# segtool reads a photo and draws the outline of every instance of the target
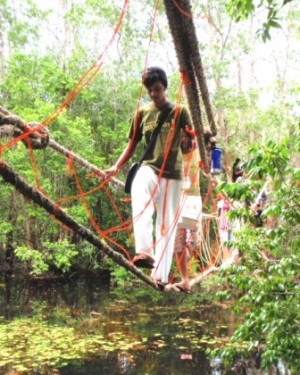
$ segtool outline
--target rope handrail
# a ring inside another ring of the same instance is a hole
[[[197,46],[197,40],[192,18],[187,20],[175,5],[179,5],[187,14],[191,14],[189,0],[181,0],[173,3],[165,1],[165,7],[173,37],[182,77],[182,85],[185,89],[189,108],[191,112],[201,159],[203,163],[207,166],[207,157],[204,140],[204,126],[200,101],[204,103],[205,113],[213,135],[217,134],[216,129],[201,59]],[[109,182],[123,188],[125,184],[113,177],[107,180],[105,174],[98,168],[59,144],[50,138],[46,126],[56,118],[64,106],[88,84],[96,74],[102,65],[102,53],[91,68],[78,82],[62,105],[43,123],[27,123],[16,116],[12,115],[0,106],[0,135],[5,126],[14,125],[13,135],[23,142],[28,149],[40,149],[48,146],[65,156],[68,160],[73,161],[86,168],[98,177],[102,186]],[[88,241],[99,249],[102,250],[118,264],[129,270],[148,284],[158,290],[158,286],[123,256],[112,249],[103,241],[96,236],[69,216],[58,206],[57,202],[53,202],[38,189],[30,186],[9,167],[5,162],[0,160],[0,173],[6,182],[10,183],[22,194],[42,207],[64,225],[76,232],[84,239]],[[118,24],[113,34],[112,41],[120,26],[128,0],[125,0],[123,10],[120,16]],[[207,220],[209,226],[211,219],[219,220],[212,214],[203,214],[203,218]],[[215,257],[215,247],[212,255],[207,250],[209,265],[213,265],[211,259]],[[14,140],[0,148],[0,153],[14,143]],[[205,204],[212,191],[212,183],[204,201]],[[151,35],[152,35],[155,17],[153,17]],[[156,2],[155,14],[158,6],[159,1]],[[219,258],[221,249],[219,248],[217,258]],[[187,38],[182,38],[185,33]],[[208,271],[204,270],[202,274]]]
[[[2,134],[8,136],[17,136],[27,131],[26,130],[31,125],[26,123],[23,119],[17,116],[12,114],[7,110],[0,106],[0,139]],[[84,167],[88,170],[101,178],[105,178],[105,174],[98,168],[81,157],[62,146],[58,143],[49,137],[49,134],[47,133],[48,140],[41,147],[37,146],[32,148],[44,148],[48,146],[58,152],[67,157],[72,157],[73,161]],[[46,133],[41,131],[30,134],[30,142],[34,145],[41,145],[41,140]],[[121,181],[113,177],[108,181],[123,189],[125,184]],[[34,127],[36,123],[32,123]],[[45,131],[45,128],[41,129]]]
[[[0,160],[0,174],[4,180],[14,186],[14,188],[24,196],[46,210],[49,214],[54,216],[58,221],[80,235],[82,239],[86,240],[98,249],[102,251],[116,263],[128,270],[147,284],[159,291],[162,289],[154,282],[150,278],[137,268],[122,255],[116,252],[103,241],[97,237],[89,230],[75,220],[52,201],[38,190],[27,184],[25,180],[21,178],[18,174],[14,172],[12,168],[6,164],[3,160]]]
[[[156,284],[122,255],[114,250],[94,235],[87,229],[68,216],[57,204],[49,199],[38,189],[31,187],[9,167],[2,161],[0,165],[0,173],[6,182],[10,183],[22,194],[42,207],[63,225],[71,229],[77,233],[83,238],[99,249],[103,251],[118,264],[122,266],[156,289],[160,290]],[[33,148],[42,148],[49,147],[82,166],[88,170],[101,178],[102,174],[101,170],[95,166],[59,144],[49,137],[48,131],[46,134],[48,139],[44,143],[42,147],[40,145],[45,133],[41,131],[30,133],[23,143],[26,147],[30,147],[37,142],[38,146]],[[23,133],[28,127],[24,120],[17,116],[12,114],[4,108],[0,107],[0,133],[11,136],[16,136]],[[209,266],[200,272],[190,283],[194,285],[201,281],[206,275],[217,270],[215,263],[212,259],[210,244],[206,243],[208,241],[202,239],[200,247],[204,248],[199,256],[203,258]],[[203,220],[214,220],[219,221],[219,217],[215,214],[207,213],[202,213]],[[124,187],[124,183],[112,177],[110,181],[120,187]],[[213,254],[214,260],[220,257],[220,248],[217,255]],[[34,122],[31,126],[35,126]],[[212,189],[209,189],[210,194]]]

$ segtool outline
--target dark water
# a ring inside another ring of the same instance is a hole
[[[150,356],[145,353],[136,358],[135,363],[129,362],[126,357],[120,355],[113,358],[106,358],[104,357],[92,363],[83,363],[77,366],[69,366],[61,370],[59,374],[72,375],[94,375],[105,374],[109,375],[116,374],[124,374],[139,375],[143,374],[164,375],[173,375],[198,374],[212,374],[209,363],[203,354],[197,353],[192,360],[180,360],[180,357],[176,356],[176,351],[174,354],[170,353],[160,356],[154,355]]]
[[[71,320],[77,333],[88,336],[101,333],[108,344],[112,344],[112,349],[100,349],[91,355],[83,353],[81,359],[73,360],[45,369],[35,368],[27,374],[94,375],[104,374],[111,375],[125,374],[132,375],[220,375],[226,372],[210,366],[212,365],[204,349],[217,347],[227,340],[232,333],[235,321],[231,311],[203,301],[200,288],[190,295],[171,293],[159,293],[140,283],[135,284],[131,289],[119,287],[110,287],[107,279],[93,275],[88,278],[79,277],[68,280],[59,279],[55,280],[35,279],[29,280],[19,279],[6,274],[0,280],[0,315],[9,321],[21,316],[31,316],[37,307],[42,305],[42,313],[49,322],[62,325]],[[0,366],[0,374],[14,374],[6,369]],[[119,344],[126,340],[126,349]],[[60,312],[60,322],[57,321],[57,311]]]
[[[131,349],[101,352],[97,355],[77,361],[72,362],[58,369],[58,374],[84,374],[88,375],[97,374],[196,374],[211,374],[210,362],[205,353],[205,347],[198,339],[202,337],[213,338],[212,327],[217,331],[226,333],[227,329],[222,328],[216,329],[220,315],[219,309],[198,304],[193,300],[196,296],[162,294],[155,291],[149,291],[155,298],[139,297],[133,301],[129,301],[127,297],[133,293],[126,291],[123,296],[118,287],[119,295],[115,295],[114,290],[107,283],[97,282],[96,278],[80,278],[69,281],[36,279],[32,280],[20,280],[15,277],[2,276],[1,284],[3,291],[0,297],[0,315],[9,320],[22,316],[32,314],[32,309],[39,303],[43,303],[44,309],[58,307],[77,317],[81,328],[75,327],[85,332],[93,323],[92,330],[99,330],[105,334],[108,341],[117,332],[120,338],[135,338],[143,341],[143,346]],[[192,300],[191,306],[184,306],[188,299]],[[138,284],[138,288],[149,288],[142,284]]]

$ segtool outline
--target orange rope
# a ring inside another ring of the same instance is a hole
[[[25,129],[25,133],[11,140],[1,147],[1,152],[9,148],[30,135],[40,130],[54,121],[62,111],[69,103],[72,100],[86,87],[87,87],[99,71],[103,64],[103,59],[107,54],[109,48],[112,44],[119,30],[123,20],[129,0],[124,0],[124,4],[120,13],[119,18],[113,32],[113,34],[110,40],[104,49],[104,51],[100,54],[96,60],[89,68],[81,77],[77,82],[64,101],[60,104],[58,108],[54,111],[45,119],[37,126],[33,128]]]
[[[206,18],[205,14],[204,16],[200,16],[196,17],[194,16],[190,13],[183,10],[180,6],[176,0],[172,0],[175,6],[179,11],[181,13],[188,18],[192,19],[201,18],[201,19]]]
[[[77,195],[56,200],[56,204],[60,204],[69,200],[80,199],[92,228],[98,233],[99,237],[104,239],[116,247],[125,255],[127,259],[131,260],[130,255],[126,249],[118,243],[112,239],[109,235],[119,231],[125,231],[133,246],[133,239],[131,233],[132,221],[135,222],[143,212],[130,220],[124,220],[118,206],[107,187],[107,180],[99,178],[100,182],[97,186],[84,192],[73,164],[73,159],[70,153],[67,158],[66,163],[66,174],[73,177],[76,185]],[[25,139],[27,144],[29,157],[34,175],[35,185],[40,191],[40,185],[37,173],[37,167],[30,141],[29,136],[34,133],[38,132],[44,127],[52,123],[62,111],[82,90],[88,86],[103,66],[103,61],[120,28],[129,0],[124,0],[123,8],[120,14],[112,36],[109,42],[93,64],[90,67],[80,78],[64,100],[55,111],[54,111],[37,126],[32,128],[25,124],[24,130],[23,134],[6,143],[0,151],[7,149],[21,140]],[[102,188],[119,220],[120,224],[102,231],[93,216],[86,200],[87,196],[94,193]],[[180,107],[178,105],[181,101],[183,94],[183,86],[192,82],[188,79],[188,74],[192,73],[195,69],[185,72],[180,72],[181,78],[176,103],[174,117],[168,135],[164,152],[164,159],[158,177],[160,180],[168,156],[170,151]],[[155,6],[151,22],[149,41],[145,59],[144,72],[147,69],[150,46],[153,36],[156,16],[161,0],[157,0]],[[217,245],[216,238],[210,258],[205,260],[207,264],[215,264],[218,258],[218,252],[215,251]],[[202,205],[206,205],[213,191],[213,183],[211,180]],[[162,236],[169,230],[176,230],[176,224],[169,228],[165,228],[163,219],[161,228]],[[143,81],[141,84],[137,109],[138,114],[141,101],[143,88]],[[179,7],[177,2],[173,0],[175,6],[187,16],[189,15]],[[201,259],[204,254],[201,254],[201,245],[200,243],[199,253],[194,255]],[[206,236],[209,230],[210,220],[204,230]],[[190,135],[195,136],[195,132],[187,128],[186,130]],[[174,219],[175,224],[180,214],[180,208]],[[148,204],[150,203],[156,191],[157,185]],[[199,270],[203,272],[203,267],[198,263]],[[198,168],[203,167],[203,163],[200,162]],[[138,116],[135,116],[136,125],[138,122]],[[57,221],[55,213],[51,216]],[[163,218],[165,214],[165,206],[163,209]],[[166,190],[166,194],[164,200],[168,199]],[[71,229],[64,226],[67,231]],[[92,174],[86,176],[88,179]],[[159,238],[155,240],[159,243]],[[43,137],[46,135],[38,134]],[[56,209],[59,210],[59,205]]]

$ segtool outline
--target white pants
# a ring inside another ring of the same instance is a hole
[[[153,169],[147,166],[142,166],[138,171],[134,179],[131,192],[132,202],[132,211],[136,254],[145,253],[155,258],[154,268],[152,271],[152,277],[156,280],[167,283],[173,257],[174,245],[179,209],[182,180],[178,180],[162,178],[158,178]],[[156,208],[155,242],[153,238],[153,217]]]

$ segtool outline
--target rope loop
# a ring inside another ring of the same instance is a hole
[[[198,66],[196,67],[186,71],[180,70],[181,79],[183,83],[188,85],[191,84],[192,84],[192,82],[189,78],[188,80],[188,75],[194,74],[195,72],[196,71],[200,69],[200,66]]]
[[[181,71],[181,73],[180,71],[181,79],[184,85],[189,85],[193,82],[187,78],[187,75],[193,71]]]
[[[29,146],[33,149],[43,149],[47,147],[49,143],[49,134],[48,130],[44,127],[37,131],[30,134],[29,136],[22,140],[23,144],[28,148]],[[34,128],[40,125],[40,123],[36,122],[31,122],[27,124],[26,123],[23,130],[25,134],[26,133],[29,132]]]
[[[195,137],[196,135],[196,134],[195,130],[190,129],[186,124],[184,131],[192,137]]]

